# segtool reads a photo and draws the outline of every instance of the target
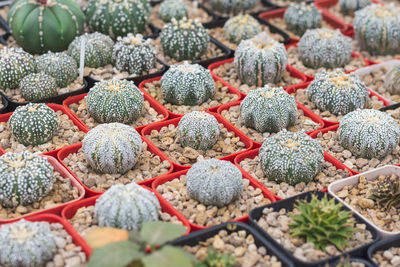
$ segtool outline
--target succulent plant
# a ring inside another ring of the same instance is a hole
[[[235,15],[239,13],[241,13],[250,9],[256,6],[259,2],[259,0],[210,0],[210,4],[213,10],[220,12],[224,14],[231,14]]]
[[[210,149],[214,146],[217,141],[220,134],[220,127],[218,122],[216,118],[210,114],[203,111],[192,111],[181,118],[178,125],[178,132],[181,144],[184,147],[188,146],[195,149],[206,150]]]
[[[324,159],[323,149],[318,141],[311,138],[303,132],[298,132],[294,133],[283,130],[274,136],[265,139],[259,151],[259,160],[264,174],[267,179],[280,183],[284,182],[290,185],[295,185],[302,182],[308,183],[312,181],[317,174],[321,172]]]
[[[100,226],[105,226],[129,230],[139,230],[143,222],[157,221],[159,216],[160,204],[156,196],[150,191],[134,183],[124,185],[120,184],[111,186],[107,191],[96,200],[94,212]]]
[[[319,28],[322,23],[322,16],[321,11],[316,8],[313,4],[308,4],[304,2],[298,3],[291,3],[284,13],[284,19],[288,29],[289,30],[298,35],[301,36],[304,34],[307,29],[312,29]]]
[[[229,42],[237,44],[244,40],[250,39],[258,34],[263,30],[260,24],[256,19],[251,16],[246,14],[247,15],[238,15],[227,20],[224,25],[223,30],[224,36]]]
[[[8,14],[8,20],[11,32],[18,45],[31,54],[41,54],[50,51],[55,52],[64,51],[75,37],[83,32],[85,17],[78,5],[74,1],[68,0],[19,0],[12,5]]]
[[[341,12],[344,14],[352,14],[356,11],[361,9],[371,4],[372,3],[371,0],[339,0],[339,4]]]
[[[21,221],[3,225],[0,229],[0,264],[3,266],[21,267],[46,266],[46,263],[53,259],[53,256],[56,251],[56,245],[48,222],[30,222],[23,219]]]
[[[74,82],[78,75],[78,68],[77,64],[74,59],[65,53],[55,53],[49,52],[42,55],[37,58],[36,61],[37,70],[40,72],[44,72],[49,75],[55,78],[57,86],[61,88],[65,88],[73,82]]]
[[[299,58],[306,67],[317,69],[321,67],[330,68],[344,67],[351,59],[352,53],[352,48],[351,39],[343,35],[338,29],[334,30],[323,28],[307,30],[301,38],[298,44],[298,48]]]
[[[188,17],[188,8],[185,3],[181,0],[164,0],[160,5],[159,10],[159,14],[162,20],[166,22],[170,22],[173,18],[177,20],[179,20],[185,17]]]
[[[367,51],[373,55],[390,55],[400,53],[400,8],[391,3],[391,4],[384,5],[372,4],[362,9],[355,12],[354,26],[356,39],[361,49]]]
[[[39,201],[52,190],[54,179],[54,175],[53,168],[49,162],[44,158],[27,151],[18,153],[8,152],[0,156],[0,202],[3,207],[16,207],[19,205],[28,205]]]
[[[156,53],[154,48],[151,43],[151,39],[144,40],[141,34],[135,35],[129,34],[124,38],[118,37],[117,42],[114,47],[112,55],[113,64],[117,69],[122,71],[126,71],[130,74],[142,75],[143,72],[149,72],[151,68],[154,68],[156,60]]]
[[[29,74],[22,79],[19,86],[21,93],[22,97],[29,101],[32,101],[44,99],[54,96],[58,94],[56,80],[51,76],[43,72],[38,73],[33,73]]]
[[[400,94],[400,65],[394,67],[385,75],[384,80],[384,86],[387,92],[391,94]]]
[[[206,30],[199,21],[185,18],[177,21],[174,17],[170,23],[166,25],[160,34],[160,38],[161,44],[164,54],[178,61],[187,60],[193,60],[198,59],[207,52],[210,38]]]
[[[374,200],[379,207],[389,211],[393,207],[397,209],[400,208],[400,182],[398,176],[393,175],[385,177],[383,181],[379,181],[375,187],[371,191],[370,199]]]
[[[335,69],[334,71],[330,72],[323,71],[318,73],[315,78],[310,84],[307,89],[308,96],[311,102],[315,104],[317,108],[323,111],[327,110],[333,114],[338,115],[344,115],[359,108],[364,108],[368,101],[369,93],[364,83],[360,80],[358,76],[353,74],[345,74],[341,69]]]
[[[78,65],[80,62],[81,42],[84,42],[85,46],[85,56],[84,63],[86,67],[94,68],[98,68],[112,63],[112,54],[114,43],[112,39],[106,35],[96,32],[90,34],[86,33],[80,36],[76,37],[68,47],[68,54],[75,60]]]
[[[234,256],[227,254],[223,254],[209,247],[208,249],[207,247],[207,256],[203,259],[200,261],[195,262],[194,266],[197,267],[233,267],[237,264]]]
[[[129,124],[137,120],[140,115],[141,115],[144,104],[144,100],[143,95],[139,89],[135,85],[132,81],[112,79],[108,81],[102,81],[95,84],[90,90],[86,97],[85,96],[87,109],[90,114],[97,122],[104,123],[117,122]]]
[[[142,33],[145,29],[149,19],[151,7],[148,0],[104,0],[100,1],[96,0],[90,0],[84,9],[88,26],[92,31],[96,31],[108,35],[114,39],[119,36],[123,37],[130,33]]]
[[[260,132],[278,132],[295,124],[297,119],[297,105],[294,97],[290,95],[281,87],[271,87],[267,86],[250,91],[249,93],[240,104],[240,115],[245,125],[254,129]]]
[[[352,263],[349,255],[348,255],[345,257],[341,256],[338,263],[333,267],[352,267]]]
[[[263,86],[269,83],[277,83],[281,78],[286,68],[287,60],[287,53],[284,45],[274,40],[264,32],[261,33],[250,39],[241,41],[235,53],[234,59],[235,69],[238,76],[241,82],[251,86],[255,85],[259,87]]]
[[[186,61],[180,65],[172,65],[168,71],[162,76],[161,83],[162,94],[164,99],[168,102],[177,105],[191,105],[189,106],[199,105],[203,103],[214,96],[215,92],[215,84],[209,70],[197,64],[190,64]]]
[[[374,158],[382,158],[392,153],[399,143],[400,133],[400,127],[396,121],[387,113],[371,109],[366,109],[362,110],[357,110],[349,113],[342,118],[338,130],[338,138],[341,145],[346,149],[353,153],[355,156],[369,159]]]
[[[0,50],[0,87],[5,88],[14,89],[18,87],[20,82],[22,78],[31,73],[35,72],[36,68],[35,61],[34,57],[26,52],[19,48],[4,48]]]
[[[29,103],[25,106],[18,106],[8,120],[8,124],[12,134],[18,142],[26,146],[30,145],[35,146],[45,143],[52,139],[54,135],[57,131],[59,126],[58,117],[55,111],[44,104]]]
[[[205,160],[195,163],[189,170],[186,175],[186,181],[187,191],[190,197],[205,205],[214,205],[219,207],[223,207],[231,203],[239,198],[243,190],[242,173],[235,165],[227,161],[212,159]]]
[[[100,124],[87,133],[82,142],[82,147],[86,161],[96,171],[100,173],[117,174],[124,174],[134,167],[142,150],[142,140],[138,132],[134,128],[124,124],[118,123],[109,123],[107,124]]]

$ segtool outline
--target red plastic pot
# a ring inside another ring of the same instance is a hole
[[[236,136],[240,138],[240,141],[245,144],[245,151],[251,149],[253,146],[253,141],[243,133],[237,129],[219,114],[215,113],[208,112],[216,118],[219,123],[223,124],[226,129],[230,131],[234,132]],[[142,133],[143,139],[148,143],[152,143],[145,135],[150,135],[152,130],[160,131],[162,127],[166,127],[171,124],[177,126],[181,118],[181,117],[170,120],[153,124],[148,126],[143,129]],[[186,166],[178,164],[179,163],[174,162],[174,171],[182,170],[190,168],[190,166]],[[230,155],[218,158],[222,160],[232,161],[236,155],[242,152],[242,151]],[[168,157],[161,151],[161,152],[164,157]]]
[[[153,190],[157,191],[157,187],[159,186],[175,179],[180,179],[180,175],[184,175],[187,173],[188,169],[166,175],[160,177],[155,180],[152,185]],[[252,178],[244,175],[244,173],[243,172],[243,177],[244,179],[248,179],[250,181],[250,185],[261,190],[265,198],[268,198],[271,202],[275,202],[276,198],[274,194],[273,194],[267,189],[259,183]],[[208,227],[203,226],[193,223],[189,222],[192,230],[192,232],[208,228]],[[243,222],[247,223],[248,221],[248,216],[243,216],[243,217],[233,220],[234,221]],[[179,211],[174,207],[172,208],[176,211],[175,212],[179,213]],[[163,197],[159,194],[162,199]],[[164,201],[168,201],[166,200],[164,199]]]

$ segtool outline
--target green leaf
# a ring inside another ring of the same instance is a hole
[[[180,248],[175,247],[171,246],[164,246],[159,250],[155,251],[155,252],[148,256],[143,257],[142,260],[144,267],[157,267],[161,266],[166,267],[192,267],[193,265],[192,261],[189,255],[184,251]]]
[[[123,241],[121,242],[115,242],[94,250],[90,258],[89,262],[87,266],[90,267],[124,267],[136,259],[139,259],[145,255],[139,251],[139,246],[135,244],[130,241]]]
[[[165,222],[159,221],[152,222],[147,222],[143,223],[141,228],[140,235],[144,241],[148,244],[152,246],[164,244],[164,243],[175,239],[180,236],[186,232],[186,228],[180,225],[173,224]]]

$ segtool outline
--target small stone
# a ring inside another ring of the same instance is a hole
[[[55,238],[54,236],[54,240],[56,244],[56,246],[60,249],[66,248],[65,247],[67,243],[65,239],[57,236]]]
[[[374,201],[370,199],[362,198],[360,198],[357,202],[357,203],[361,208],[365,209],[370,208],[374,205]]]
[[[214,238],[214,240],[213,245],[214,249],[221,249],[223,248],[225,243],[224,242],[219,236],[220,235],[216,235]]]

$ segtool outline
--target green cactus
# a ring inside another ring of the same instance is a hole
[[[228,41],[232,43],[239,44],[242,40],[246,40],[251,38],[255,36],[261,32],[262,28],[260,24],[256,19],[251,16],[246,14],[247,15],[239,15],[231,18],[225,22],[223,29],[224,36]]]
[[[284,13],[284,19],[288,29],[289,30],[298,35],[301,36],[304,34],[307,29],[312,29],[319,28],[322,23],[322,16],[321,11],[316,8],[313,4],[308,4],[304,2],[299,3],[291,3]]]
[[[344,14],[352,14],[356,11],[361,9],[371,4],[372,3],[371,0],[339,0],[339,4],[341,12]]]
[[[227,254],[223,254],[209,247],[208,249],[207,247],[207,255],[204,259],[200,261],[196,261],[194,265],[196,267],[233,267],[237,264],[234,256]]]
[[[256,6],[259,2],[259,0],[210,0],[210,4],[213,10],[220,12],[224,14],[231,14],[235,15],[241,13],[242,13]]]
[[[384,86],[387,92],[391,94],[400,94],[400,66],[395,66],[385,75],[384,80]]]
[[[42,72],[38,73],[33,73],[26,76],[22,79],[19,86],[21,93],[22,97],[29,101],[32,101],[44,99],[54,96],[58,95],[56,81],[53,77]]]
[[[181,0],[164,0],[160,5],[159,10],[159,14],[161,18],[164,22],[170,22],[173,18],[177,20],[179,20],[185,17],[188,17],[188,9],[185,3]]]

